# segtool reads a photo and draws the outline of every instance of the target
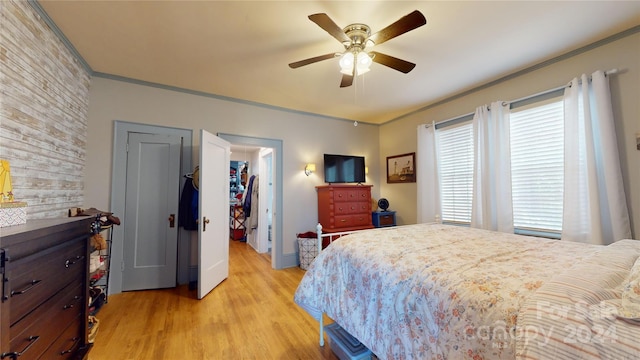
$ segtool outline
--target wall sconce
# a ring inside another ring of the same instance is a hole
[[[304,172],[307,177],[308,176],[314,172],[316,171],[316,165],[313,163],[309,163],[305,165]]]

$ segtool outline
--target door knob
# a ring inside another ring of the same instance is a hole
[[[176,227],[175,226],[175,214],[170,214],[169,218],[168,219],[170,228]]]
[[[211,221],[205,217],[203,217],[203,232],[206,231],[206,225]]]

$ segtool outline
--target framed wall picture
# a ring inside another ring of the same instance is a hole
[[[407,183],[416,182],[415,167],[415,152],[405,154],[387,157],[387,183]]]

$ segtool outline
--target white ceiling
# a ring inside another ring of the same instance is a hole
[[[39,0],[40,5],[95,72],[102,73],[315,114],[377,124],[383,123],[432,103],[594,42],[640,24],[640,1],[281,1],[81,1]],[[403,74],[374,62],[370,72],[356,79],[353,86],[341,89],[338,59],[332,59],[295,69],[287,67],[292,62],[328,53],[344,51],[343,45],[307,18],[312,13],[326,13],[340,27],[359,22],[370,25],[372,34],[414,10],[422,11],[428,21],[426,25],[376,46],[374,50],[418,64],[412,72]]]

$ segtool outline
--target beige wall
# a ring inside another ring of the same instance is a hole
[[[103,78],[94,77],[91,84],[88,132],[87,164],[85,174],[85,203],[98,208],[109,208],[113,134],[113,120],[192,129],[195,137],[193,146],[198,147],[199,143],[197,138],[200,128],[213,133],[225,133],[245,136],[283,140],[283,214],[279,214],[283,220],[283,251],[284,255],[295,253],[295,234],[314,230],[317,223],[317,204],[315,186],[323,184],[323,175],[320,171],[308,177],[303,173],[304,163],[315,162],[321,170],[323,152],[364,155],[369,162],[369,183],[374,185],[374,195],[379,186],[376,180],[379,172],[376,160],[379,156],[378,143],[378,126],[359,124],[356,128],[351,121],[337,120],[271,108],[201,96]],[[194,153],[194,165],[198,158]]]
[[[441,121],[472,112],[478,106],[499,100],[514,100],[567,84],[573,78],[583,73],[590,74],[597,70],[620,69],[620,73],[610,77],[610,81],[620,156],[627,198],[632,224],[632,231],[635,238],[640,238],[640,151],[636,149],[636,133],[640,133],[640,32],[619,40],[504,82],[386,124],[380,127],[380,162],[382,167],[387,156],[416,151],[416,129],[419,124]],[[416,223],[416,184],[387,184],[385,180],[381,184],[381,194],[389,199],[391,206],[397,213],[399,223],[407,224]]]

